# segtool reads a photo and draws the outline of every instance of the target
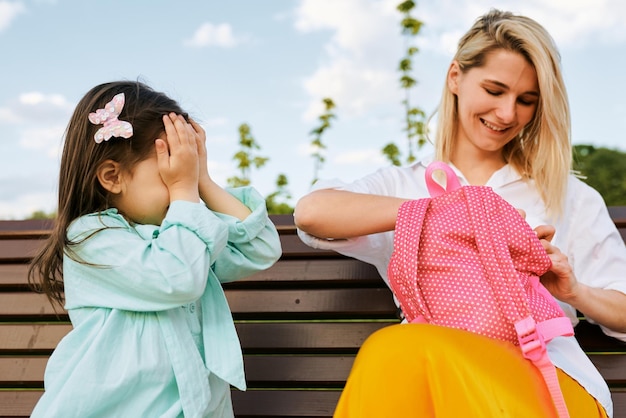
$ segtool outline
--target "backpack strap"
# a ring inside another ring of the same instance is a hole
[[[435,161],[427,166],[425,176],[427,188],[431,197],[437,197],[445,193],[453,191],[462,187],[456,175],[450,166],[440,161]],[[438,184],[433,178],[433,174],[435,170],[440,170],[444,172],[446,176],[446,184],[445,188]]]
[[[537,324],[531,315],[526,293],[519,282],[519,277],[510,259],[508,245],[502,238],[507,234],[506,228],[501,222],[503,211],[511,211],[510,216],[519,216],[515,209],[500,205],[500,198],[491,188],[467,186],[463,189],[467,199],[468,214],[480,256],[485,267],[485,275],[494,290],[494,295],[502,313],[515,327],[523,356],[531,361],[540,371],[551,395],[559,417],[568,418],[569,414],[560,387],[556,370],[547,353],[546,343],[556,336],[565,335],[573,335],[573,330],[570,320],[564,316],[548,320]],[[426,180],[431,196],[435,197],[460,186],[457,176],[446,163],[436,162],[427,167]],[[439,186],[432,180],[432,172],[439,169],[446,173],[446,190]],[[542,287],[538,278],[530,284],[538,290]],[[548,294],[547,300],[551,301],[553,298],[546,289],[542,289]],[[512,290],[518,294],[511,295]]]
[[[420,234],[427,209],[430,203],[430,199],[420,199],[405,202],[399,207],[394,234],[394,248],[399,250],[394,251],[389,263],[387,271],[390,285],[400,304],[404,315],[408,322],[428,322],[431,318],[430,312],[424,301],[420,288],[411,284],[406,278],[417,278],[418,266],[417,257],[420,241]]]
[[[569,413],[558,380],[557,372],[547,353],[546,342],[550,341],[553,337],[563,335],[573,335],[573,330],[570,320],[566,317],[558,317],[538,323],[530,316],[515,323],[515,328],[518,335],[520,346],[523,356],[531,361],[540,371],[550,393],[558,415],[561,418],[569,418]]]
[[[512,207],[511,209],[514,213],[504,210],[509,208],[500,206],[501,199],[493,190],[487,187],[467,186],[464,190],[469,223],[471,227],[478,253],[484,268],[485,277],[494,291],[494,295],[501,312],[511,325],[524,318],[531,316],[527,293],[522,286],[516,269],[512,261],[506,238],[510,232],[503,223],[503,218],[510,216],[520,216]]]
[[[556,369],[548,357],[546,343],[556,336],[573,336],[573,330],[570,320],[564,316],[537,323],[531,316],[526,294],[519,282],[518,274],[510,260],[501,255],[509,253],[507,243],[501,239],[507,232],[498,220],[502,217],[495,193],[490,188],[469,186],[464,188],[468,202],[468,214],[485,270],[486,276],[494,290],[495,297],[502,313],[514,326],[523,356],[531,361],[540,371],[551,395],[559,417],[569,418],[568,412],[558,380]],[[399,301],[406,318],[410,322],[430,322],[431,316],[418,286],[412,286],[402,278],[417,277],[417,257],[423,223],[431,199],[426,198],[404,202],[399,209],[394,234],[394,252],[388,266],[389,283]],[[426,184],[431,197],[437,197],[462,187],[455,173],[448,165],[442,162],[433,162],[426,169]],[[435,170],[443,170],[446,176],[446,184],[445,188],[435,182],[432,177]],[[539,291],[542,287],[537,277],[531,285]],[[511,296],[511,290],[516,290],[519,294]],[[552,300],[552,296],[548,294],[547,300]],[[520,216],[516,213],[511,216]]]
[[[500,221],[505,209],[511,212],[510,216],[519,216],[514,209],[499,205],[499,197],[490,189],[482,187],[465,187],[468,200],[468,211],[479,252],[485,267],[485,274],[494,290],[494,295],[502,313],[515,327],[523,356],[531,361],[540,371],[551,395],[559,417],[568,418],[569,415],[558,380],[556,369],[547,354],[546,342],[558,335],[573,335],[573,329],[570,320],[563,316],[537,324],[531,316],[526,294],[519,281],[518,274],[510,260],[507,244],[502,238],[506,234],[505,227]],[[539,280],[535,285],[539,286]],[[511,292],[517,292],[511,296]]]
[[[430,322],[432,316],[419,287],[413,285],[404,279],[417,277],[418,267],[417,257],[420,243],[420,237],[424,219],[431,201],[430,197],[405,202],[400,206],[396,220],[394,236],[394,250],[387,269],[389,283],[400,304],[404,315],[408,322],[413,323],[417,322],[421,323]],[[434,197],[459,189],[461,185],[456,175],[449,165],[439,161],[434,161],[426,169],[425,182],[430,195]],[[433,174],[435,170],[443,170],[446,176],[446,184],[444,188],[433,180]]]

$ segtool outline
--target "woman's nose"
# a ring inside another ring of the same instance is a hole
[[[516,107],[516,101],[513,99],[503,99],[499,104],[496,110],[496,115],[500,120],[500,121],[504,123],[509,124],[515,121],[517,108]]]

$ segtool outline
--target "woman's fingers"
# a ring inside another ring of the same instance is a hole
[[[541,226],[537,226],[534,230],[540,240],[544,240],[550,242],[553,238],[556,232],[554,227],[550,225],[539,225]]]

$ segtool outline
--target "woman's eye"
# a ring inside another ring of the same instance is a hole
[[[494,96],[498,96],[502,94],[500,91],[493,90],[487,89],[484,90],[489,94]]]
[[[531,106],[536,104],[536,101],[534,100],[520,98],[518,101],[519,103],[525,106]]]

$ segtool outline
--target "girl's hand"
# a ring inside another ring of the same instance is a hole
[[[250,209],[232,195],[226,191],[213,181],[208,172],[207,154],[206,145],[206,134],[203,128],[194,121],[190,119],[189,127],[190,133],[195,139],[195,143],[197,148],[199,173],[198,186],[200,197],[211,210],[236,217],[243,221],[251,213]]]
[[[206,146],[206,133],[204,129],[197,123],[194,120],[190,119],[189,126],[195,136],[198,153],[199,167],[199,183],[201,184],[204,182],[211,181],[210,176],[208,172],[208,160]]]
[[[540,278],[541,282],[555,298],[565,302],[575,298],[578,287],[578,282],[566,255],[561,252],[558,248],[551,244],[555,231],[554,227],[549,225],[541,225],[534,229],[538,237],[552,262],[552,267]]]
[[[171,114],[162,116],[167,140],[157,139],[155,143],[159,173],[170,194],[170,201],[179,200],[199,202],[198,183],[198,169],[199,163],[197,141],[192,128],[181,115]]]
[[[190,119],[190,123],[189,126],[195,138],[198,152],[199,166],[199,175],[198,186],[200,197],[210,208],[212,208],[210,203],[216,199],[211,199],[211,196],[218,188],[221,189],[218,185],[214,183],[208,172],[208,163],[206,145],[206,134],[203,128],[193,120]]]

